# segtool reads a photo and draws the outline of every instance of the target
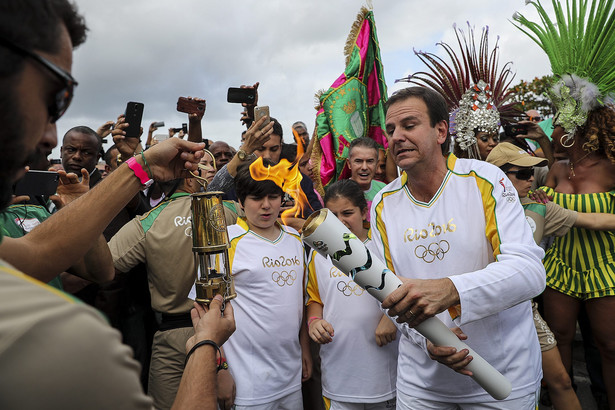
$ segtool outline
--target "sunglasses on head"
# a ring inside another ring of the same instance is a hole
[[[534,175],[534,169],[533,167],[531,168],[524,168],[514,171],[507,171],[506,174],[514,174],[517,179],[526,181],[533,177]]]
[[[9,41],[4,38],[0,37],[0,44],[16,52],[31,58],[37,62],[55,76],[63,86],[60,90],[55,93],[53,100],[48,107],[48,114],[51,123],[55,123],[66,111],[72,100],[74,89],[78,84],[76,80],[67,72],[50,61],[35,53]]]

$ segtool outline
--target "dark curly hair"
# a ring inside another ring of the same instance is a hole
[[[606,105],[593,110],[589,113],[587,121],[579,130],[579,134],[585,141],[583,144],[583,149],[588,152],[596,152],[604,155],[613,163],[615,163],[615,106],[611,105]]]

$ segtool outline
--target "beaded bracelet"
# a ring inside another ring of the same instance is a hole
[[[149,177],[152,178],[153,178],[153,174],[149,165],[145,157],[144,152],[142,149],[141,154],[142,158],[149,172]]]

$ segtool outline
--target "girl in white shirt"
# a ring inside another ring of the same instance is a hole
[[[307,311],[309,334],[314,341],[322,345],[320,351],[322,371],[323,399],[327,410],[395,409],[397,352],[396,327],[380,309],[378,301],[331,264],[330,260],[312,252],[308,267],[308,291]],[[362,191],[358,184],[351,180],[340,180],[329,187],[325,197],[325,205],[346,227],[369,247],[369,227],[366,223],[367,205]]]

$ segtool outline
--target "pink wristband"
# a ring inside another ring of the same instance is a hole
[[[307,323],[308,327],[308,329],[309,329],[312,322],[318,319],[322,319],[321,317],[317,317],[313,316],[314,317],[310,317]]]
[[[135,157],[132,157],[126,161],[126,163],[130,169],[134,172],[135,175],[146,188],[153,184],[154,180],[149,177],[141,165],[136,161]]]

